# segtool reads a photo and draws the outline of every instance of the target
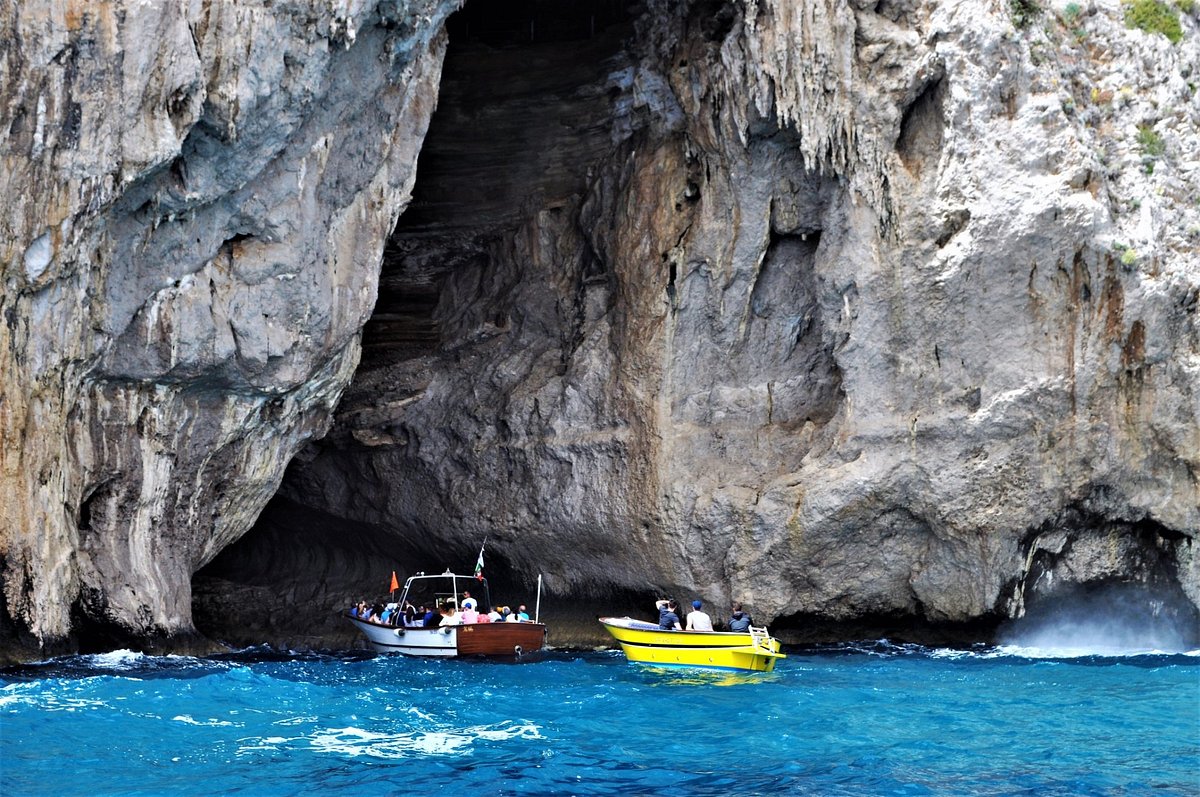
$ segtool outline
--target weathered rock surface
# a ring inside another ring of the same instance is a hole
[[[0,645],[44,652],[64,647],[127,644],[187,646],[192,638],[191,575],[251,525],[277,485],[285,465],[303,441],[324,433],[332,410],[358,363],[360,330],[375,302],[380,251],[413,182],[416,155],[435,101],[445,40],[441,25],[454,2],[193,2],[161,4],[40,0],[0,6],[0,129],[5,130],[0,184],[7,202],[0,221],[2,399],[0,403],[0,571],[3,582]]]
[[[658,592],[701,596],[719,608],[736,598],[795,638],[875,631],[975,635],[1061,588],[1144,582],[1194,620],[1200,581],[1192,547],[1200,522],[1200,342],[1197,329],[1198,104],[1189,80],[1198,58],[1194,19],[1181,45],[1124,27],[1117,2],[1048,11],[1028,30],[1015,31],[1006,11],[976,3],[652,4],[627,32],[527,43],[453,30],[439,107],[424,149],[416,198],[388,245],[378,313],[366,330],[366,353],[331,434],[296,463],[258,529],[197,579],[218,606],[233,584],[258,585],[254,605],[272,605],[271,551],[308,507],[372,532],[373,545],[356,545],[376,574],[364,584],[321,571],[303,583],[330,612],[306,621],[335,638],[334,608],[382,585],[390,569],[467,567],[485,534],[497,581],[524,600],[544,572],[557,643],[594,641],[596,613],[646,610]],[[1137,126],[1152,126],[1166,146],[1148,175]],[[211,629],[227,639],[266,633],[249,618]]]
[[[317,645],[347,642],[334,610],[385,585],[390,570],[467,568],[487,535],[489,572],[506,601],[530,600],[535,573],[544,573],[555,644],[594,640],[597,612],[642,611],[658,593],[702,596],[719,612],[734,598],[794,637],[848,629],[985,628],[1063,590],[1135,581],[1181,601],[1194,620],[1200,583],[1193,543],[1200,527],[1200,272],[1200,107],[1193,87],[1200,49],[1192,17],[1179,44],[1125,27],[1115,0],[1054,9],[1017,31],[1004,6],[977,2],[650,3],[631,9],[602,3],[471,4],[452,24],[443,82],[436,88],[441,10],[369,6],[353,14],[310,11],[315,33],[278,37],[322,56],[296,59],[305,76],[257,80],[281,48],[244,55],[253,26],[227,28],[242,44],[196,36],[202,100],[185,93],[184,135],[144,114],[139,135],[97,129],[98,112],[78,126],[104,142],[108,195],[28,190],[73,173],[35,142],[5,153],[6,178],[29,198],[5,243],[4,416],[5,597],[17,630],[42,642],[69,633],[68,605],[138,634],[188,632],[191,572],[197,627],[214,639]],[[436,90],[440,103],[422,152],[414,203],[389,239],[363,356],[326,439],[305,446],[254,530],[230,547],[263,506],[291,453],[322,432],[357,357],[356,334],[372,307],[380,248],[412,179],[411,164]],[[40,71],[4,94],[8,125],[38,131],[37,97],[62,89],[66,75]],[[178,93],[140,78],[119,96],[137,109]],[[161,75],[185,68],[187,51],[162,34]],[[214,74],[256,75],[236,103]],[[286,335],[257,316],[283,314]],[[14,31],[35,24],[13,13]]]

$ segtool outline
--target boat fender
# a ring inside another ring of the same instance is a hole
[[[523,648],[519,645],[514,646],[514,652],[517,657],[521,657],[523,653]]]
[[[449,635],[450,631],[451,631],[450,627],[443,627],[440,632],[444,635]]]
[[[404,636],[405,634],[405,630],[401,628],[396,628],[395,630],[394,628],[394,633],[397,637]]]

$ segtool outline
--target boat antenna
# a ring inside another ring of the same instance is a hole
[[[534,621],[535,623],[540,622],[540,602],[542,586],[542,575],[540,572],[538,575],[537,591],[535,609],[535,616]]]

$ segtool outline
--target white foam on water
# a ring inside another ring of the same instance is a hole
[[[89,710],[109,707],[109,703],[98,699],[74,697],[48,692],[43,689],[44,682],[31,682],[24,684],[9,684],[4,689],[4,694],[0,696],[0,708],[9,708],[14,710],[19,706],[31,706],[47,712]]]
[[[497,726],[474,726],[460,729],[406,732],[402,733],[380,733],[354,727],[330,729],[313,734],[310,738],[310,745],[318,751],[358,757],[363,756],[392,759],[416,756],[452,756],[469,755],[476,741],[503,741],[516,738],[535,740],[543,739],[537,726],[503,723]]]
[[[225,720],[220,720],[213,718],[206,720],[197,720],[189,715],[176,715],[172,720],[195,726],[218,727],[243,727],[243,723],[236,723]]]
[[[237,740],[240,744],[236,752],[239,756],[257,752],[281,750],[301,740],[293,737],[272,736],[268,737],[250,737]]]
[[[122,649],[99,654],[92,654],[82,657],[90,666],[99,669],[129,669],[142,665],[149,657],[143,653],[126,649]]]
[[[273,725],[286,726],[302,725],[305,724],[314,723],[318,720],[316,716],[294,716],[272,722]]]
[[[1002,645],[995,648],[996,655],[1034,659],[1065,659],[1095,657],[1102,658],[1128,658],[1149,656],[1200,655],[1200,651],[1165,650],[1156,648],[1124,648],[1108,646],[1042,646]]]

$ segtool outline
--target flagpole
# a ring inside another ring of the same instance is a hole
[[[542,586],[542,574],[538,573],[538,580],[535,610],[535,615],[534,622],[540,622],[540,602]]]
[[[485,534],[485,538],[482,544],[476,563],[474,577],[475,575],[476,580],[483,581],[483,576],[482,572],[484,564],[483,561],[483,556],[488,537]]]

